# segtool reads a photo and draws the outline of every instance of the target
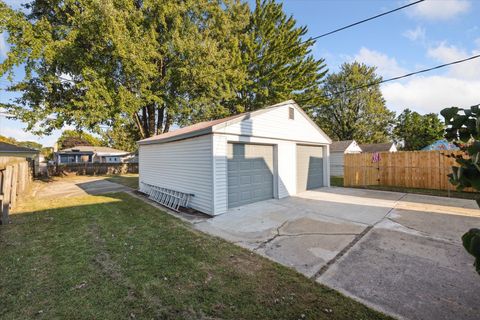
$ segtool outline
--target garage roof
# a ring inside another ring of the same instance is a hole
[[[329,142],[330,139],[306,114],[297,104],[294,100],[287,100],[287,101],[264,108],[256,111],[243,113],[236,115],[220,119],[209,121],[200,122],[196,124],[182,128],[169,132],[163,134],[157,135],[138,141],[138,144],[142,145],[147,144],[163,143],[190,138],[214,132],[216,125],[227,125],[247,119],[275,108],[287,105],[291,105],[304,115],[327,139]]]
[[[8,143],[2,142],[0,142],[0,152],[17,153],[39,153],[39,150],[23,147]]]

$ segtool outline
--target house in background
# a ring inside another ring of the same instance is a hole
[[[355,140],[346,140],[344,141],[334,141],[330,146],[330,175],[332,176],[343,177],[344,173],[344,155],[348,153],[360,153],[363,151]]]
[[[396,152],[398,151],[395,143],[391,142],[387,142],[389,143],[366,144],[361,144],[360,147],[362,150],[362,152],[374,153],[375,152]]]
[[[56,152],[54,158],[57,164],[85,163],[122,163],[122,159],[126,156],[130,154],[129,152],[108,147],[88,146],[77,146],[70,148],[64,149]]]
[[[174,191],[192,195],[189,207],[210,215],[219,215],[235,207],[259,201],[275,198],[282,198],[308,190],[330,185],[329,162],[329,147],[331,140],[308,116],[294,101],[290,100],[267,108],[222,119],[200,123],[139,141],[139,159],[140,191],[147,192],[153,186],[169,192]]]
[[[449,150],[453,151],[458,150],[460,149],[455,145],[452,143],[451,143],[444,139],[440,139],[442,140],[438,140],[431,144],[421,149],[422,151],[445,150]]]
[[[33,160],[35,167],[35,172],[38,172],[39,166],[39,159],[40,151],[35,149],[27,148],[4,142],[0,142],[0,157],[20,157],[24,158],[28,160]]]

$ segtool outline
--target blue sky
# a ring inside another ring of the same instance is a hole
[[[318,40],[313,50],[315,57],[324,58],[330,71],[335,72],[342,63],[357,60],[377,67],[379,74],[386,78],[397,76],[420,69],[460,59],[480,53],[480,0],[428,0],[423,3]],[[407,107],[422,113],[431,112],[439,112],[442,108],[454,105],[462,107],[480,103],[480,58],[460,65],[386,84],[381,87],[389,109],[400,112]],[[284,10],[295,17],[299,25],[306,25],[309,31],[307,36],[315,36],[357,21],[397,7],[409,2],[405,0],[284,0]],[[56,132],[50,136],[40,138],[22,130],[25,126],[19,121],[9,120],[0,117],[0,134],[14,137],[20,140],[34,140],[46,145],[52,145],[61,132]],[[3,37],[0,37],[0,60],[4,57],[8,47]],[[0,91],[0,100],[5,101],[11,98],[11,94]],[[17,7],[21,0],[7,0],[6,3]],[[0,79],[0,87],[5,86],[5,81]]]

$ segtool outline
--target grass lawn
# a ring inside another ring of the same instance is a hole
[[[106,180],[124,185],[125,185],[134,189],[138,189],[139,183],[139,175],[137,174],[124,174],[122,175],[116,175],[108,176],[108,178],[106,178]]]
[[[11,218],[12,224],[0,227],[0,318],[7,319],[182,319],[386,319],[389,318],[368,308],[289,269],[220,239],[197,232],[187,224],[125,193],[103,196],[87,196],[33,201],[19,205]]]
[[[473,192],[467,192],[449,191],[443,190],[425,189],[415,188],[399,187],[391,186],[373,185],[369,185],[371,186],[355,187],[353,188],[361,188],[375,190],[389,191],[407,193],[419,194],[437,196],[459,198],[476,200],[480,198],[480,194]],[[340,187],[344,187],[343,177],[337,177],[331,176],[331,186]]]

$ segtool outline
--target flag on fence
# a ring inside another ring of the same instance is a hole
[[[376,163],[380,162],[381,158],[380,153],[376,152],[372,154],[372,163]]]

